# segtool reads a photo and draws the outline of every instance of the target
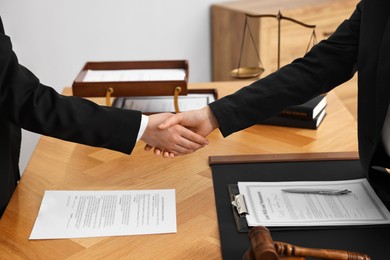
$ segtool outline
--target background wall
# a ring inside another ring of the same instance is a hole
[[[32,1],[22,0],[0,1],[0,13],[6,33],[11,37],[14,50],[18,56],[19,62],[31,70],[40,79],[42,83],[53,87],[60,93],[65,86],[71,86],[74,78],[87,61],[155,60],[170,59],[187,59],[189,63],[189,82],[211,81],[210,5],[224,0],[144,0],[140,1],[128,0],[38,0]],[[24,130],[20,166],[22,173],[40,136]]]

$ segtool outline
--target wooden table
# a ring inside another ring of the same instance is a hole
[[[219,155],[270,154],[327,152],[357,152],[357,143],[356,122],[335,93],[330,92],[328,96],[327,116],[318,130],[312,130],[256,125],[223,139],[218,129],[209,135],[209,145],[193,154],[170,159],[155,157],[152,153],[143,151],[144,143],[138,142],[131,156],[107,150],[71,143],[43,136],[37,146],[7,209],[0,222],[0,259],[163,259],[221,259],[220,245],[211,171],[208,162],[209,156]],[[171,234],[72,239],[46,240],[28,241],[45,190],[97,190],[176,189],[177,211],[177,233]],[[217,88],[220,97],[232,92],[246,84],[245,82],[230,82],[202,83],[190,84],[189,88]],[[70,90],[66,89],[64,93],[68,95]]]

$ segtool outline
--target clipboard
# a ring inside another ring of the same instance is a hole
[[[209,163],[211,166],[231,164],[244,164],[267,163],[307,162],[324,161],[329,161],[358,160],[358,155],[354,152],[345,152],[341,153],[311,153],[291,154],[269,155],[243,155],[221,156],[209,156]],[[250,229],[245,217],[248,212],[245,203],[245,198],[241,196],[236,182],[227,184],[227,195],[230,201],[232,214],[237,231],[241,233],[247,233]],[[269,227],[273,230],[294,229],[301,229],[305,227]],[[255,178],[257,179],[261,179],[261,175]],[[238,176],[236,180],[240,180]],[[315,227],[319,229],[323,227]],[[329,228],[328,226],[323,228]]]
[[[334,153],[288,154],[274,155],[245,155],[223,156],[211,156],[208,161],[211,167],[215,197],[219,234],[223,259],[241,259],[243,255],[250,246],[247,232],[248,228],[240,218],[238,222],[231,201],[231,195],[237,191],[233,185],[239,181],[324,181],[358,179],[365,176],[360,164],[357,152],[336,152]],[[306,227],[274,227],[270,228],[273,240],[314,248],[327,248],[368,253],[373,259],[381,259],[387,252],[387,246],[390,242],[389,233],[390,229],[388,225],[355,226]],[[389,209],[389,204],[385,204]]]

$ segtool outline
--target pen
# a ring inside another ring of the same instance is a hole
[[[321,189],[303,188],[292,188],[290,189],[282,189],[282,191],[290,193],[300,193],[302,194],[307,193],[311,194],[330,195],[342,195],[347,194],[352,192],[347,189]]]

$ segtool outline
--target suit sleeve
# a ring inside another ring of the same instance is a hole
[[[216,117],[220,125],[220,130],[225,137],[235,132],[253,125],[282,111],[286,107],[303,103],[317,95],[328,92],[333,88],[350,79],[357,70],[358,42],[359,38],[360,16],[360,9],[359,4],[351,17],[343,22],[329,39],[322,41],[316,45],[302,58],[297,59],[290,64],[285,66],[264,78],[257,81],[231,95],[225,97],[210,104],[210,108]]]
[[[98,147],[102,147],[130,154],[135,145],[141,118],[141,112],[100,106],[83,98],[75,97],[69,97],[58,94],[53,88],[41,84],[38,78],[26,68],[19,64],[16,56],[12,49],[12,45],[9,37],[0,32],[0,116],[6,120],[20,127],[33,132],[69,141]]]

